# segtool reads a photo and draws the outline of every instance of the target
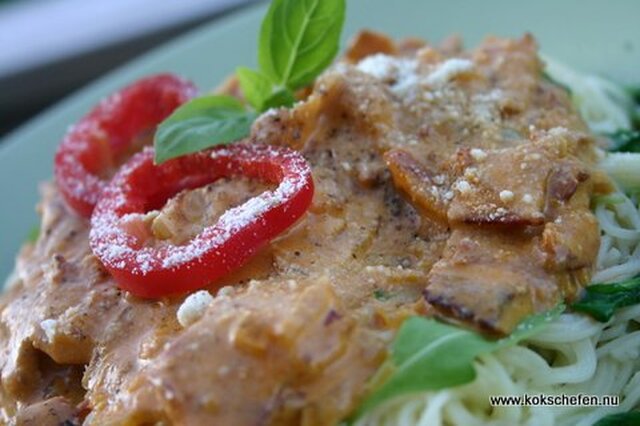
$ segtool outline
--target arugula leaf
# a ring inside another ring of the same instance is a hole
[[[582,298],[571,306],[572,309],[578,311],[586,313],[601,322],[605,322],[609,320],[617,309],[623,307],[632,305],[640,302],[640,276],[635,277],[618,283],[604,284],[593,284],[585,288],[585,292]]]
[[[249,135],[251,125],[257,115],[255,112],[245,110],[241,102],[234,98],[227,96],[208,96],[194,99],[178,108],[158,126],[154,139],[156,163],[161,163],[169,159],[204,149],[209,147],[234,141]]]
[[[640,424],[640,411],[633,411],[625,413],[620,413],[609,415],[597,421],[593,426],[635,426]]]
[[[622,129],[608,135],[607,136],[613,141],[614,145],[610,151],[627,152],[640,152],[640,131],[636,130],[626,130]]]
[[[557,318],[566,307],[562,304],[549,311],[528,317],[519,324],[511,335],[499,340],[489,340],[473,331],[442,323],[436,320],[419,317],[412,317],[406,320],[400,328],[391,348],[391,356],[372,383],[382,382],[365,400],[349,421],[354,421],[363,414],[391,398],[405,394],[416,392],[449,388],[471,382],[475,377],[474,360],[480,355],[513,345],[536,334],[549,323]]]
[[[273,0],[261,28],[258,58],[261,70],[282,87],[294,90],[310,83],[333,59],[338,51],[340,35],[345,15],[345,0]]]
[[[640,84],[637,84],[632,86],[628,86],[626,89],[627,91],[637,104],[640,104]]]

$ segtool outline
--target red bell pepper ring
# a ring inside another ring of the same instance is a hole
[[[89,217],[102,191],[108,182],[105,178],[121,158],[132,151],[137,138],[152,130],[179,106],[196,95],[196,88],[192,83],[170,74],[161,74],[142,79],[126,87],[100,102],[94,109],[70,129],[59,146],[55,156],[54,171],[57,184],[67,203],[81,216]]]
[[[118,172],[104,191],[91,218],[90,245],[94,253],[114,277],[119,287],[143,298],[156,298],[195,290],[216,282],[219,278],[243,265],[263,246],[298,220],[311,205],[314,189],[310,166],[301,154],[288,148],[254,144],[234,144],[173,159],[159,165],[153,163],[153,148],[147,148],[135,155]],[[166,244],[151,246],[127,230],[148,211],[162,207],[167,200],[181,190],[197,188],[222,178],[242,176],[277,185],[274,190],[264,192],[241,205],[227,210],[214,225],[209,226],[185,245]]]

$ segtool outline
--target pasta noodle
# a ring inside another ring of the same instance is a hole
[[[600,323],[583,314],[565,313],[540,333],[519,345],[481,356],[475,364],[477,376],[473,382],[453,388],[434,392],[426,392],[395,399],[381,405],[357,422],[358,426],[471,425],[506,425],[557,426],[568,425],[589,426],[602,417],[613,413],[629,411],[640,404],[640,303],[618,311],[608,323]],[[637,200],[620,194],[622,202],[610,205],[600,204],[595,211],[601,227],[602,241],[597,260],[597,271],[593,278],[594,282],[610,282],[630,278],[640,273],[640,216]],[[489,395],[580,394],[596,395],[620,394],[620,404],[616,406],[586,407],[571,406],[539,407],[527,406],[491,407]]]

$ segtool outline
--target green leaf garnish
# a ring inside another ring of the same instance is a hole
[[[260,71],[240,66],[236,72],[240,86],[246,100],[253,109],[249,109],[239,101],[227,96],[210,96],[194,99],[178,108],[158,126],[154,139],[156,163],[161,163],[169,159],[205,149],[217,145],[233,142],[249,135],[251,126],[258,114],[274,107],[290,107],[295,101],[294,91],[310,83],[329,65],[338,51],[340,35],[345,15],[345,0],[274,0],[271,5],[262,23],[258,52]]]
[[[270,108],[281,107],[288,107],[292,106],[295,101],[295,96],[290,90],[286,89],[279,89],[272,93],[268,98],[264,100],[264,111]]]
[[[261,28],[258,58],[261,70],[271,78],[279,86],[294,90],[309,84],[333,59],[338,51],[340,35],[345,15],[345,0],[273,0]]]
[[[605,322],[609,320],[617,309],[635,304],[640,303],[640,276],[639,276],[617,283],[605,284],[593,284],[585,288],[584,294],[582,298],[571,306],[572,309],[578,311],[586,313],[601,322]]]
[[[606,136],[613,141],[613,147],[609,150],[613,151],[626,152],[640,152],[640,131],[636,130],[619,130]]]
[[[640,104],[640,84],[630,86],[626,87],[626,89],[629,94],[634,100],[637,104]]]
[[[155,137],[155,163],[161,163],[169,159],[190,153],[196,152],[209,147],[234,141],[242,138],[248,135],[252,123],[257,116],[255,112],[247,111],[239,100],[228,96],[209,96],[195,99],[178,108],[158,126]]]
[[[236,74],[243,93],[247,101],[258,111],[263,111],[265,100],[272,96],[273,83],[269,77],[262,73],[246,67],[238,67],[236,70]]]
[[[562,304],[549,311],[528,317],[519,324],[510,336],[497,340],[489,340],[476,332],[422,317],[412,317],[406,320],[400,328],[391,348],[391,358],[381,367],[372,384],[380,383],[351,418],[352,422],[385,401],[401,395],[417,392],[443,389],[464,384],[472,381],[476,375],[473,362],[480,355],[513,345],[536,334],[563,312],[566,307]]]
[[[625,413],[621,413],[609,415],[597,421],[593,426],[636,426],[640,424],[640,411],[632,411]]]

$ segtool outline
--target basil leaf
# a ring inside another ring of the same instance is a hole
[[[538,333],[543,328],[561,314],[565,307],[562,303],[550,311],[528,317],[519,324],[511,335],[499,340],[489,340],[477,333],[431,319],[420,317],[412,317],[406,320],[400,328],[391,348],[391,358],[381,369],[381,373],[376,379],[383,382],[362,404],[350,420],[353,421],[363,414],[389,399],[405,394],[430,390],[436,390],[448,388],[471,382],[475,377],[474,361],[479,355],[491,352],[501,348],[513,345]]]
[[[611,134],[607,135],[613,142],[613,147],[610,151],[627,152],[640,152],[640,131],[634,130],[619,130]]]
[[[258,57],[261,70],[281,86],[294,90],[309,84],[316,76],[330,64],[338,51],[340,35],[345,15],[345,0],[273,0],[261,28]]]
[[[263,73],[244,67],[239,67],[236,71],[241,88],[244,95],[247,100],[257,111],[262,112],[275,107],[291,107],[295,102],[295,96],[289,89],[283,88],[279,88]]]
[[[621,413],[609,415],[597,421],[593,426],[635,426],[640,424],[640,411],[632,411],[625,413]]]
[[[208,96],[194,99],[178,108],[158,126],[154,139],[155,151],[155,161],[159,164],[169,159],[208,148],[217,145],[235,141],[249,135],[251,125],[258,114],[245,110],[241,102],[234,98],[227,96]]]
[[[258,111],[263,111],[265,100],[271,97],[272,93],[273,83],[269,77],[262,73],[245,67],[238,67],[236,71],[240,86],[247,101]]]
[[[337,52],[341,30],[345,15],[345,0],[273,0],[261,27],[258,53],[261,70],[257,71],[244,67],[239,67],[236,73],[246,101],[260,113],[272,107],[291,106],[296,101],[293,91],[310,83],[331,61]],[[253,120],[257,117],[257,113],[246,110],[238,100],[227,96],[210,96],[193,100],[183,105],[157,127],[154,139],[156,163],[224,143],[232,142],[248,135]]]
[[[294,94],[289,90],[285,88],[285,89],[276,90],[275,92],[271,94],[268,98],[264,100],[264,111],[270,108],[281,107],[289,107],[293,105],[296,100]]]
[[[572,309],[578,311],[586,313],[601,322],[607,322],[618,308],[640,303],[640,276],[635,277],[618,283],[604,284],[593,284],[585,288],[583,297],[571,306]]]

